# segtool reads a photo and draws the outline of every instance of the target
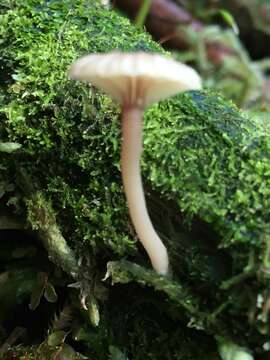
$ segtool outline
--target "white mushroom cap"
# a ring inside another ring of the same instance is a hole
[[[69,72],[70,79],[85,80],[90,82],[108,94],[115,100],[124,106],[131,107],[136,106],[141,108],[145,108],[153,103],[182,91],[201,89],[201,80],[197,72],[190,67],[186,65],[167,58],[161,55],[142,52],[132,53],[111,52],[106,54],[93,54],[82,57],[73,63]]]

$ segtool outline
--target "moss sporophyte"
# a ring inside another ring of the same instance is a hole
[[[201,85],[200,77],[192,68],[160,55],[142,52],[132,53],[111,52],[106,54],[94,54],[85,56],[77,60],[71,67],[69,74],[71,79],[85,80],[102,89],[122,106],[122,141],[121,162],[122,178],[130,215],[137,234],[141,242],[149,256],[153,267],[157,272],[164,275],[168,273],[169,265],[168,253],[166,248],[154,229],[147,210],[140,171],[140,158],[142,151],[142,122],[144,109],[153,103],[182,91],[200,89]]]

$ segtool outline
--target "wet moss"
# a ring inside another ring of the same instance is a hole
[[[0,85],[0,141],[20,143],[22,147],[10,154],[2,153],[0,193],[3,199],[24,216],[27,212],[32,228],[38,228],[41,220],[31,216],[36,206],[28,197],[38,192],[48,204],[64,237],[77,256],[94,258],[95,272],[104,273],[108,261],[118,260],[123,257],[149,268],[147,260],[131,229],[121,183],[119,162],[121,137],[119,123],[120,109],[107,97],[88,84],[70,81],[67,77],[67,69],[74,60],[85,53],[115,50],[132,51],[140,50],[162,52],[161,48],[145,34],[136,29],[124,18],[102,7],[98,1],[47,1],[31,0],[0,3],[0,35],[3,40],[0,44],[0,66],[4,75]],[[224,100],[219,94],[206,90],[201,92],[189,92],[152,106],[145,114],[144,140],[145,148],[142,165],[151,216],[169,249],[174,279],[180,286],[162,284],[157,290],[162,294],[158,301],[170,302],[169,310],[164,306],[162,312],[171,311],[176,317],[183,312],[188,325],[202,329],[209,334],[227,335],[255,348],[262,345],[268,333],[268,314],[264,308],[256,308],[256,299],[260,295],[266,304],[270,296],[268,283],[269,261],[269,243],[270,141],[258,123],[241,112],[231,103]],[[155,273],[140,275],[124,261],[113,277],[154,286]],[[187,296],[182,304],[175,299],[182,290]],[[190,301],[196,303],[197,318],[187,305]]]

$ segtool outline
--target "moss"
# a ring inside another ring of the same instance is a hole
[[[209,93],[197,93],[193,92],[179,97],[175,101],[161,104],[147,114],[147,118],[152,119],[146,127],[146,152],[147,160],[152,166],[148,168],[148,176],[155,187],[164,193],[170,198],[177,199],[181,210],[191,218],[196,216],[208,223],[212,224],[218,235],[219,247],[232,248],[239,243],[256,247],[262,246],[261,235],[269,231],[269,200],[268,196],[269,168],[269,143],[267,135],[253,122],[240,113],[232,104],[226,103],[219,96]]]
[[[128,50],[151,50],[159,48],[146,36],[141,35],[128,25],[128,21],[87,2],[67,2],[61,4],[55,0],[41,7],[40,2],[29,2],[28,6],[18,3],[15,11],[8,11],[3,16],[2,26],[3,38],[10,44],[3,43],[4,54],[8,51],[7,59],[15,59],[4,88],[8,93],[3,102],[8,104],[2,111],[5,115],[5,129],[1,128],[2,132],[7,133],[9,139],[15,139],[23,145],[23,153],[28,156],[31,172],[33,157],[37,166],[36,188],[45,187],[52,197],[57,197],[61,191],[62,195],[57,201],[59,209],[66,208],[66,217],[72,217],[76,224],[70,227],[71,237],[77,242],[89,242],[94,250],[102,252],[106,248],[122,255],[129,249],[134,250],[133,241],[129,238],[125,229],[128,218],[126,214],[125,203],[119,184],[119,145],[118,114],[109,100],[88,87],[73,83],[68,80],[66,71],[71,62],[81,54],[96,51],[104,51],[113,49]],[[79,179],[84,179],[83,190],[75,187]],[[3,56],[2,65],[8,73],[9,65]],[[65,162],[65,166],[60,168],[57,163],[59,157]],[[128,28],[120,38],[119,28]],[[134,35],[134,42],[126,41]],[[65,234],[70,232],[65,223]],[[48,174],[44,178],[39,170]],[[80,33],[80,41],[76,38]],[[52,165],[48,170],[48,162]],[[12,24],[8,29],[6,24]],[[98,120],[93,122],[93,116]],[[72,155],[69,151],[73,147]],[[91,196],[91,201],[86,200]]]
[[[131,26],[127,20],[101,6],[98,1],[57,1],[20,0],[0,3],[0,35],[3,40],[0,45],[0,65],[4,75],[0,87],[0,141],[19,143],[22,147],[11,153],[1,153],[1,197],[25,217],[26,211],[32,227],[39,226],[41,219],[32,216],[38,203],[28,200],[41,193],[44,201],[52,205],[52,217],[57,221],[57,228],[78,256],[92,260],[92,272],[104,274],[107,262],[125,257],[149,268],[145,254],[137,243],[130,224],[121,184],[119,160],[120,146],[119,108],[108,98],[89,85],[70,81],[67,77],[67,69],[72,61],[85,53],[109,51],[115,49],[126,51],[141,50],[162,52],[160,48],[145,34]],[[261,296],[266,304],[270,295],[267,277],[269,272],[269,242],[270,142],[260,125],[240,112],[232,103],[224,101],[218,94],[208,91],[184,93],[152,107],[146,112],[144,135],[145,150],[142,161],[144,179],[148,193],[148,204],[156,226],[169,248],[174,280],[158,284],[157,303],[163,303],[161,312],[173,314],[176,319],[185,312],[185,322],[210,334],[219,333],[255,348],[262,346],[268,334],[267,309],[256,307],[257,296]],[[125,265],[118,268],[118,279],[126,279],[154,287],[158,280],[141,267],[142,275]],[[190,299],[196,303],[195,312],[189,310]],[[176,300],[182,290],[184,300]],[[90,270],[82,265],[82,273]],[[134,299],[132,294],[127,301]],[[138,318],[141,309],[138,305]]]

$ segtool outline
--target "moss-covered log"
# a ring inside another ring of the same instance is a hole
[[[126,284],[114,286],[107,283],[109,297],[102,302],[100,326],[81,336],[95,356],[105,360],[112,351],[111,345],[119,346],[132,359],[203,359],[218,358],[215,351],[210,355],[214,335],[222,336],[250,348],[256,355],[265,352],[269,334],[270,211],[270,141],[263,128],[218,95],[209,91],[185,93],[151,107],[145,114],[144,142],[145,148],[142,165],[151,216],[170,253],[172,272],[172,279],[161,279],[152,272],[145,254],[137,242],[130,224],[120,178],[119,160],[120,144],[119,108],[106,96],[87,84],[72,82],[67,78],[67,70],[72,61],[85,53],[109,51],[115,49],[126,51],[140,50],[163,52],[147,35],[138,31],[125,19],[105,8],[97,1],[72,0],[60,1],[17,0],[0,2],[0,78],[0,143],[21,144],[9,152],[1,152],[0,173],[0,197],[15,213],[28,221],[31,228],[40,231],[50,254],[46,220],[53,219],[65,251],[57,253],[57,241],[53,243],[53,260],[71,274],[80,266],[79,275],[84,293],[96,279],[105,275],[107,262],[112,261],[107,271],[114,281]],[[185,329],[186,335],[180,336],[178,331],[187,325],[201,331]],[[134,282],[157,290],[140,289]],[[194,349],[194,342],[204,344],[200,349]],[[143,349],[136,353],[136,348],[143,344]],[[40,207],[37,199],[42,199],[42,212]],[[120,260],[124,258],[141,266]],[[119,326],[121,335],[115,335]],[[155,345],[150,337],[157,339]],[[100,347],[101,338],[105,345]]]

